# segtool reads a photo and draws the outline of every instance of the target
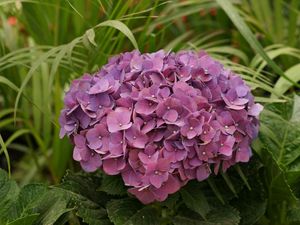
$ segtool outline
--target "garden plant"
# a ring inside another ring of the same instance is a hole
[[[57,0],[0,0],[0,225],[78,225],[82,224],[105,225],[300,225],[300,0]]]

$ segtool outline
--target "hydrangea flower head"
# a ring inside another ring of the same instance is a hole
[[[99,71],[92,75],[86,74],[82,77],[72,82],[70,89],[66,94],[64,102],[65,106],[61,113],[60,120],[61,129],[60,136],[68,135],[75,145],[73,153],[74,160],[79,161],[83,169],[90,172],[100,169],[109,175],[121,175],[125,185],[131,187],[127,190],[145,204],[155,201],[164,201],[168,195],[176,192],[190,180],[195,179],[199,181],[207,179],[211,173],[217,174],[220,169],[225,171],[231,166],[239,162],[248,162],[251,156],[250,143],[257,135],[259,126],[258,117],[262,109],[261,105],[255,102],[249,88],[241,78],[203,52],[198,53],[190,51],[185,51],[177,53],[167,53],[160,51],[148,54],[142,54],[137,51],[131,51],[114,57]]]

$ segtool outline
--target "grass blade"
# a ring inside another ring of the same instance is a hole
[[[8,153],[7,148],[5,144],[1,135],[0,133],[0,145],[3,150],[3,151],[5,155],[5,157],[7,161],[8,169],[8,173],[10,179],[11,176],[11,171],[10,158]]]
[[[117,20],[108,20],[106,21],[101,23],[96,26],[95,28],[100,27],[106,27],[106,26],[115,28],[116,29],[123,33],[131,42],[135,48],[135,49],[139,50],[137,42],[132,32],[131,31],[124,23]]]
[[[217,2],[225,12],[242,35],[253,49],[264,59],[273,70],[288,81],[292,83],[294,85],[300,88],[300,85],[291,80],[290,78],[286,76],[280,67],[272,60],[270,58],[265,52],[263,48],[256,38],[248,26],[244,21],[243,19],[238,13],[236,9],[230,1],[216,0]]]

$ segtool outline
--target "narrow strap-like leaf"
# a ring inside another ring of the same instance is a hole
[[[273,70],[281,76],[283,77],[294,85],[300,88],[300,85],[296,83],[288,77],[287,77],[279,66],[272,60],[270,58],[265,52],[253,33],[252,33],[250,29],[239,14],[231,2],[232,1],[216,0],[217,2],[225,12],[249,44],[268,64]]]

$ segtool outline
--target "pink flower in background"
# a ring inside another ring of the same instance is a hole
[[[82,78],[73,81],[64,101],[66,107],[61,111],[60,121],[61,129],[60,136],[69,136],[75,145],[73,155],[74,160],[79,161],[83,169],[89,172],[101,169],[108,175],[121,175],[125,185],[130,187],[128,191],[145,204],[155,201],[164,201],[168,195],[176,192],[191,179],[196,179],[200,181],[207,179],[211,173],[218,173],[220,167],[224,172],[231,166],[239,162],[248,162],[251,156],[250,142],[258,135],[258,116],[262,110],[262,106],[254,102],[254,98],[245,82],[239,76],[224,68],[222,64],[214,60],[204,52],[197,53],[190,51],[175,53],[158,52],[142,54],[137,51],[131,51],[111,58],[108,63],[98,72],[92,75],[85,74]]]
[[[16,17],[12,16],[11,16],[9,17],[8,17],[7,21],[10,26],[15,26],[16,25],[18,21]]]

